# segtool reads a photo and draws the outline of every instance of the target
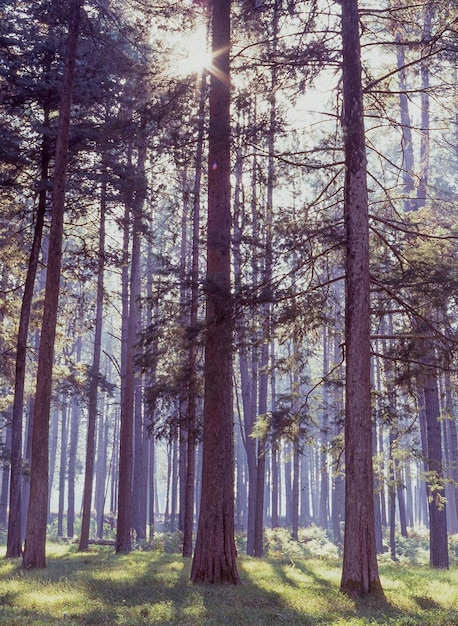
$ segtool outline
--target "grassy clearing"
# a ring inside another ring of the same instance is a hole
[[[22,571],[19,560],[0,560],[0,624],[5,626],[44,625],[172,626],[255,626],[344,625],[389,624],[401,626],[458,626],[458,569],[455,565],[449,572],[433,571],[426,567],[381,564],[381,574],[388,604],[376,603],[372,600],[356,602],[339,593],[340,563],[336,560],[270,558],[259,560],[243,557],[238,561],[243,585],[211,588],[192,585],[189,581],[190,560],[183,560],[179,555],[149,551],[136,551],[127,556],[116,556],[110,548],[94,548],[88,553],[78,554],[75,546],[49,544],[47,569],[40,571]]]

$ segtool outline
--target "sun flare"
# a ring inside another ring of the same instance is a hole
[[[205,69],[210,69],[212,64],[212,56],[208,44],[205,26],[203,25],[191,32],[185,33],[176,41],[176,45],[172,48],[173,60],[173,70],[176,75],[183,76],[188,76],[194,74],[199,74]]]

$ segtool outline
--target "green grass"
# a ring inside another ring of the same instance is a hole
[[[339,593],[340,563],[336,560],[290,559],[272,558],[259,560],[245,557],[238,559],[242,582],[240,586],[209,587],[195,586],[189,582],[190,561],[177,555],[151,551],[136,551],[126,556],[116,556],[110,548],[94,548],[88,553],[78,554],[76,547],[49,543],[48,548],[48,568],[38,571],[23,571],[18,560],[0,560],[0,626],[30,625],[161,626],[255,626],[344,625],[389,624],[401,626],[449,626],[458,625],[458,570],[455,565],[450,571],[433,571],[427,567],[381,564],[381,576],[387,599],[387,604],[372,600],[355,601]]]

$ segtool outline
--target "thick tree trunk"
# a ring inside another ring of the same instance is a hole
[[[190,578],[196,583],[239,583],[236,561],[236,551],[234,535],[234,477],[232,367],[232,345],[233,313],[230,277],[231,218],[230,201],[230,89],[229,66],[231,0],[221,0],[212,4],[212,38],[213,62],[218,71],[211,75],[209,146],[207,247],[207,270],[206,293],[207,301],[204,382],[204,418],[201,504],[195,551]]]
[[[36,397],[33,425],[32,459],[29,507],[23,561],[23,568],[42,568],[46,566],[46,557],[45,553],[48,492],[48,467],[49,415],[51,400],[52,373],[59,293],[61,265],[68,141],[70,125],[70,116],[78,34],[82,0],[73,0],[69,4],[69,29],[65,67],[59,116],[53,184],[53,201],[49,243],[49,254],[47,270],[44,307],[37,376]]]
[[[345,501],[345,534],[341,591],[356,597],[368,594],[383,594],[378,572],[375,535],[373,487],[371,401],[370,362],[370,301],[368,198],[360,50],[358,0],[346,0],[342,5],[343,75],[344,112],[343,123],[346,171],[344,208],[346,228],[346,300],[345,333],[346,358],[345,433],[345,454],[346,476]]]

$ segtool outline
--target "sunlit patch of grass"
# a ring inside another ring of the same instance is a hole
[[[338,603],[340,612],[351,611],[352,604],[350,600],[338,592],[338,587],[331,579],[335,577],[335,572],[332,567],[328,567],[321,561],[297,561],[293,564],[285,564],[255,559],[242,559],[243,569],[248,572],[251,583],[255,583],[257,590],[276,598],[279,605],[284,605],[291,613],[292,618],[297,613],[302,614],[308,621],[303,623],[332,623],[332,614]]]
[[[78,553],[76,546],[49,544],[47,570],[22,571],[19,560],[0,560],[0,624],[11,626],[52,626],[63,624],[67,626],[229,626],[241,624],[252,626],[327,626],[381,624],[395,626],[450,626],[458,623],[458,570],[438,571],[426,567],[385,564],[381,566],[381,576],[387,599],[386,603],[370,599],[355,601],[339,593],[341,564],[335,560],[293,559],[239,557],[239,570],[243,584],[209,587],[194,585],[189,580],[191,560],[169,553],[150,551],[136,551],[128,555],[115,555],[112,548],[93,547],[88,553]]]
[[[391,602],[403,610],[414,612],[420,610],[458,610],[458,571],[456,567],[452,567],[449,571],[431,569],[427,567],[405,567],[394,564],[381,567],[381,577],[383,586],[387,595]]]

